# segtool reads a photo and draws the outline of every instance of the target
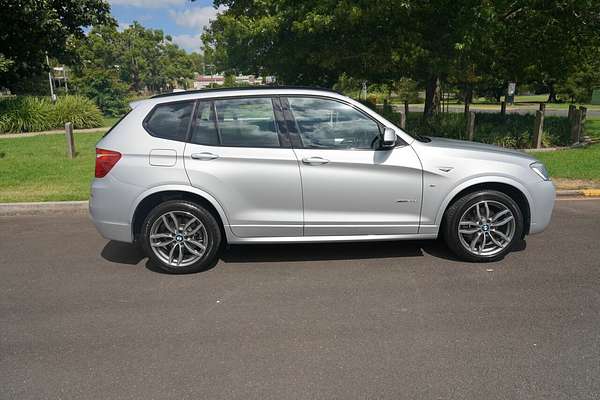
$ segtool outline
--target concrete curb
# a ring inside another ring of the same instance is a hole
[[[0,203],[0,216],[11,216],[34,215],[68,214],[84,214],[88,212],[88,201],[63,201],[61,202],[40,202],[18,203]]]
[[[0,203],[0,217],[5,216],[47,215],[71,213],[84,214],[88,213],[89,201],[63,201],[61,202],[40,202],[18,203]],[[561,198],[566,197],[600,197],[600,189],[580,189],[578,190],[557,190],[556,195]]]

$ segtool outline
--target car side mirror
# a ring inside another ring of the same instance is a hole
[[[381,146],[383,148],[393,148],[396,144],[397,137],[394,129],[386,127],[383,132]]]

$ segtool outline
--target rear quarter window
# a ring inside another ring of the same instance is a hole
[[[185,141],[194,106],[194,101],[181,102],[161,104],[154,107],[150,113],[146,118],[144,122],[144,128],[153,136],[164,139],[180,141]]]

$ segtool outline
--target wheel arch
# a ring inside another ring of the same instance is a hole
[[[502,180],[489,180],[470,182],[461,185],[454,189],[445,199],[436,218],[436,223],[440,228],[440,232],[442,232],[442,226],[446,212],[451,205],[463,196],[476,191],[483,190],[495,190],[504,193],[513,199],[517,204],[523,214],[524,220],[524,235],[529,233],[531,222],[531,197],[526,189],[516,181]]]
[[[153,188],[141,194],[135,201],[130,214],[132,236],[135,241],[140,233],[143,222],[150,211],[159,204],[165,201],[172,200],[186,200],[205,207],[215,218],[220,226],[221,232],[226,240],[231,234],[227,217],[224,210],[217,200],[209,194],[195,188],[174,186],[167,186],[165,187]]]

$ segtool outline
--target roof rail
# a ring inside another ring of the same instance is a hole
[[[252,90],[271,90],[290,89],[313,90],[325,91],[339,94],[343,94],[335,90],[314,86],[291,86],[250,86],[238,87],[216,88],[193,90],[189,90],[176,92],[172,92],[155,95],[151,97],[152,99],[157,98],[169,97],[176,96],[199,93],[225,92],[229,91]]]

